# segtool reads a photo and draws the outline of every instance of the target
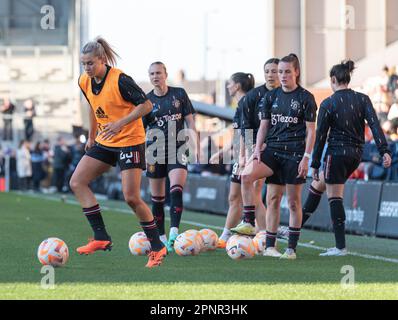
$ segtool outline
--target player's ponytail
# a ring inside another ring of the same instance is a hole
[[[280,62],[291,63],[296,71],[298,72],[298,76],[296,78],[296,83],[298,84],[300,83],[301,75],[301,69],[299,60],[296,54],[292,53],[291,53],[287,56],[283,57],[280,61]]]
[[[353,71],[355,68],[355,63],[351,60],[345,60],[347,61],[343,61],[339,64],[333,66],[330,72],[330,78],[335,77],[338,84],[349,84],[351,80],[351,76]]]
[[[242,91],[244,91],[246,93],[252,89],[254,88],[255,82],[254,76],[250,73],[236,72],[238,73],[234,73],[231,77],[231,80],[235,82],[236,83],[240,84]]]
[[[101,37],[97,37],[92,41],[88,42],[82,49],[82,54],[92,53],[94,55],[105,61],[105,63],[109,65],[114,66],[116,65],[116,61],[119,56],[112,48],[109,44],[105,39]]]

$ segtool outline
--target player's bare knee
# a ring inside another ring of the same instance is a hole
[[[229,204],[230,206],[239,205],[240,203],[240,195],[237,193],[231,193],[228,198]]]
[[[248,186],[250,186],[248,187],[253,186],[254,181],[251,175],[242,175],[241,177],[241,181],[242,185],[246,187]]]
[[[69,185],[72,191],[75,191],[79,189],[83,185],[79,179],[77,179],[72,176],[71,181],[70,179]]]
[[[278,194],[273,194],[275,195],[270,195],[267,199],[267,207],[276,210],[278,210],[280,207],[281,200],[282,196]]]
[[[140,195],[134,195],[136,194],[131,195],[124,195],[125,201],[130,207],[134,209],[142,203],[142,199],[141,199]]]
[[[300,205],[299,200],[293,199],[289,200],[288,201],[288,206],[291,213],[297,213],[300,208]]]

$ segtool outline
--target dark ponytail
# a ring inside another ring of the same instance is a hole
[[[283,57],[279,62],[292,63],[295,70],[298,70],[298,75],[296,78],[296,83],[298,84],[300,83],[301,75],[301,69],[299,60],[296,54],[292,53],[291,53],[287,56]]]
[[[231,77],[231,80],[235,82],[236,83],[240,84],[242,91],[247,92],[254,88],[255,82],[254,76],[253,75],[249,73],[237,72],[238,73],[234,73]]]
[[[335,77],[338,84],[349,84],[351,80],[351,76],[353,71],[355,68],[355,63],[351,60],[345,60],[347,61],[343,61],[339,64],[333,66],[330,72],[330,78]]]

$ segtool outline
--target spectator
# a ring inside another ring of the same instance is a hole
[[[75,142],[74,144],[70,146],[71,158],[71,166],[73,170],[76,168],[78,163],[85,153],[85,144],[81,143],[79,135],[75,137]]]
[[[35,111],[35,107],[33,102],[32,99],[29,99],[24,102],[24,119],[25,135],[25,139],[29,141],[31,141],[32,137],[34,133],[33,121],[33,117],[36,115]]]
[[[70,152],[67,146],[63,137],[58,137],[56,146],[54,148],[53,171],[53,184],[56,188],[58,192],[64,192],[66,174],[70,161],[70,156],[71,158]]]
[[[10,190],[17,190],[19,187],[17,169],[16,151],[13,149],[10,150],[10,151],[10,161],[9,166],[10,176],[10,180],[9,184]]]
[[[397,102],[395,99],[395,92],[398,88],[398,76],[396,73],[396,67],[394,66],[395,67],[391,67],[389,71],[389,76],[387,84],[387,90],[392,97],[392,101],[393,103]]]
[[[75,136],[75,143],[69,147],[70,153],[71,161],[68,172],[67,171],[67,176],[66,180],[68,181],[67,186],[69,186],[69,181],[79,162],[85,153],[85,144],[82,143],[79,136]]]
[[[19,147],[17,151],[16,159],[17,163],[17,173],[19,180],[19,189],[24,191],[28,189],[30,184],[30,180],[32,175],[32,171],[31,156],[29,146],[29,142],[25,140],[21,140]]]
[[[3,114],[4,127],[3,136],[3,140],[6,141],[13,141],[13,137],[12,116],[15,110],[15,105],[10,102],[9,98],[4,98],[4,102],[1,108],[1,110]]]
[[[398,119],[398,102],[397,102],[393,104],[392,105],[390,109],[388,114],[387,119],[391,121],[394,121],[394,119]]]
[[[0,179],[5,177],[5,158],[4,153],[0,144]]]
[[[33,171],[32,173],[33,189],[34,191],[39,192],[40,190],[40,185],[41,181],[45,178],[46,174],[43,168],[44,159],[44,155],[42,150],[41,147],[41,143],[37,142],[34,149],[31,154],[32,167]]]
[[[48,139],[44,139],[42,143],[41,144],[41,148],[43,155],[44,159],[43,164],[43,168],[45,175],[46,178],[42,182],[41,184],[43,188],[49,188],[52,182],[52,167],[51,167],[53,160],[53,151],[51,150],[50,143]]]

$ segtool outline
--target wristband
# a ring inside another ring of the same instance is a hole
[[[309,159],[311,158],[311,154],[307,153],[304,153],[304,157],[305,157]]]

